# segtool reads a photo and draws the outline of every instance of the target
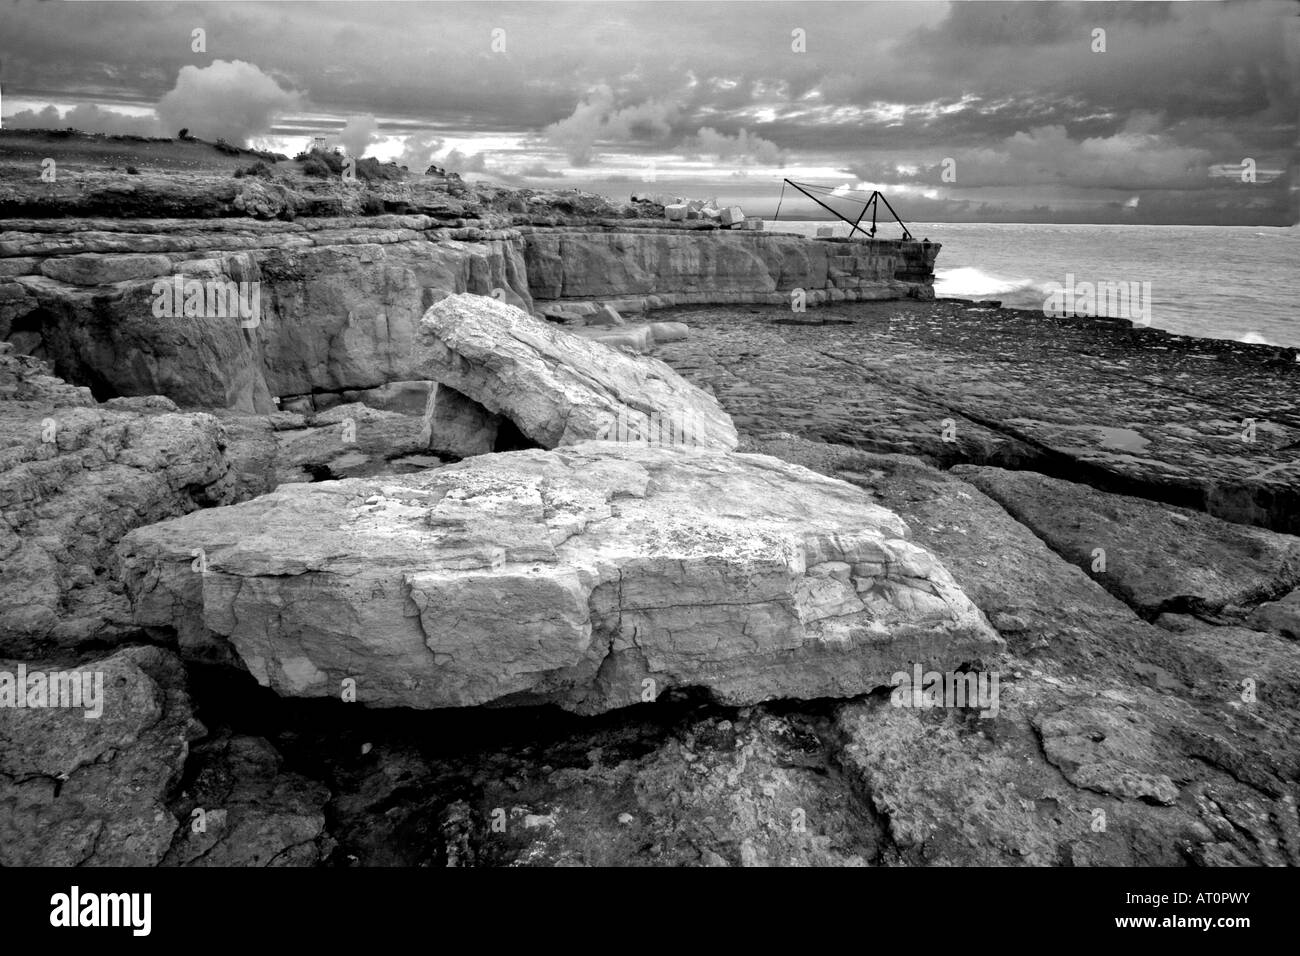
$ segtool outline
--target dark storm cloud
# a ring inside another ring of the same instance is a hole
[[[517,134],[538,146],[533,156],[463,155],[457,161],[522,175],[526,164],[586,166],[596,174],[612,152],[656,161],[711,156],[726,181],[741,166],[832,168],[887,184],[917,182],[950,156],[968,176],[949,189],[1018,182],[1049,193],[1067,187],[1206,192],[1207,208],[1223,203],[1210,186],[1208,168],[1251,156],[1263,166],[1285,167],[1296,144],[1297,69],[1284,44],[1296,6],[1279,0],[1227,3],[611,3],[322,3],[49,4],[20,0],[0,13],[4,90],[32,101],[157,107],[192,69],[239,61],[255,67],[294,103],[263,86],[264,107],[244,117],[243,128],[340,131],[350,116],[375,116],[381,134],[409,136],[403,156],[412,167],[427,162],[454,132]],[[140,120],[99,111],[86,121],[124,129]],[[188,108],[219,117],[236,109],[219,101]],[[191,30],[206,29],[207,53],[191,52]],[[1106,52],[1092,51],[1095,29],[1105,29]],[[806,53],[791,49],[795,29],[806,35]],[[312,122],[293,120],[294,108],[312,110]]]
[[[1296,77],[1286,60],[1283,20],[1296,14],[1295,5],[1279,1],[1254,3],[956,3],[942,24],[917,30],[907,41],[930,81],[942,88],[972,90],[987,98],[1020,97],[1028,93],[1055,104],[1060,113],[1051,120],[1068,124],[1081,109],[1114,112],[1119,126],[1128,110],[1161,111],[1173,122],[1185,117],[1264,115],[1295,122]],[[1093,52],[1093,30],[1105,30],[1105,52]]]
[[[39,110],[21,110],[6,118],[11,127],[37,129],[65,129],[71,127],[87,132],[144,135],[158,135],[159,127],[156,118],[136,116],[121,112],[102,108],[94,104],[81,104],[63,112],[51,105]]]

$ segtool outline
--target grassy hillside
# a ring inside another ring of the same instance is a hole
[[[144,170],[232,173],[236,169],[261,159],[275,166],[292,164],[285,156],[276,161],[273,154],[195,139],[159,139],[131,136],[113,136],[65,130],[0,129],[0,154],[8,164],[29,161],[38,166],[43,158],[52,158],[62,167],[66,165],[69,169],[91,168],[102,169],[133,167]]]

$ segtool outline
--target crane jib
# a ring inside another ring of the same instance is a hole
[[[810,189],[822,190],[824,194],[833,194],[840,198],[848,198],[829,188],[799,183],[785,178],[782,182],[792,187],[820,206],[851,226],[850,237],[855,232],[861,232],[869,238],[874,237],[877,229],[878,205],[882,201],[890,214],[903,230],[904,238],[910,240],[914,238],[885,196],[877,190],[873,190],[867,200],[853,199],[851,201],[862,203],[862,209],[856,220],[852,220],[818,198]],[[872,214],[870,230],[862,229],[861,223],[869,207]],[[779,218],[780,203],[778,203],[777,214]]]

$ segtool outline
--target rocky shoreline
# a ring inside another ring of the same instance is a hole
[[[362,202],[340,185],[281,183],[275,208],[210,179],[193,202],[218,204],[220,219],[75,219],[97,203],[8,185],[0,209],[72,215],[0,222],[0,674],[93,671],[105,679],[102,719],[69,708],[0,706],[0,865],[1300,865],[1300,648],[1300,368],[1292,350],[1186,338],[1121,322],[1064,319],[931,298],[935,246],[847,243],[659,224],[596,199],[430,185],[374,187],[418,211],[324,217],[301,196]],[[159,321],[147,305],[154,281],[174,273],[263,284],[258,325],[209,316]],[[896,691],[911,668],[998,682],[982,706],[951,706]],[[154,214],[194,185],[156,174],[134,187],[133,215]]]

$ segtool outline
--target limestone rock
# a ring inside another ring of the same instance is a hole
[[[1110,494],[1087,486],[1028,472],[960,466],[953,471],[993,497],[1055,550],[1148,618],[1166,611],[1217,611],[1228,605],[1249,604],[1287,592],[1300,583],[1300,537],[1231,523],[1203,513],[1128,496]],[[1100,563],[1099,548],[1104,554],[1104,568]]]
[[[827,243],[799,236],[741,229],[698,229],[663,227],[639,230],[533,230],[526,235],[525,256],[529,288],[535,300],[631,299],[656,295],[682,304],[769,302],[772,297],[799,288],[808,292],[810,305],[834,288],[853,293],[856,298],[933,298],[933,268],[940,246],[900,240]],[[830,259],[839,258],[841,275],[831,280]]]
[[[459,295],[446,298],[428,311],[421,323],[424,340],[420,353],[429,374],[492,412],[510,419],[525,436],[546,448],[609,436],[622,425],[647,435],[654,419],[685,423],[695,445],[725,449],[734,448],[738,439],[730,419],[711,397],[656,360],[625,355],[542,322],[523,311],[483,296]]]
[[[183,823],[162,865],[199,866],[315,866],[328,851],[331,842],[325,834],[325,804],[330,794],[324,786],[282,769],[282,758],[266,740],[244,736],[223,737],[197,745],[190,757],[192,782],[171,808]]]
[[[657,354],[691,381],[713,392],[744,433],[787,432],[857,448],[914,455],[944,466],[972,463],[1061,475],[1076,474],[1079,482],[1202,511],[1225,520],[1300,535],[1300,428],[1291,424],[1300,373],[1294,350],[1187,336],[1111,321],[1056,319],[1021,310],[969,311],[963,304],[940,301],[861,303],[853,307],[851,323],[815,325],[758,322],[747,310],[723,308],[692,311],[690,346],[667,345]],[[1257,441],[1243,441],[1244,417],[1257,419]],[[851,243],[813,241],[810,245],[842,247]]]
[[[591,341],[599,342],[613,348],[638,354],[650,354],[658,345],[684,341],[689,337],[688,326],[679,322],[623,324],[617,327],[608,327],[590,324],[572,330],[574,334]]]
[[[88,718],[85,707],[0,708],[0,866],[152,866],[162,861],[179,823],[165,805],[172,786],[179,781],[190,743],[204,732],[192,715],[180,663],[168,651],[144,647],[123,649],[108,657],[75,665],[26,663],[29,686],[34,672],[87,674],[102,690],[102,715]],[[16,675],[18,662],[0,659],[0,672]]]
[[[1159,772],[1161,756],[1155,745],[1155,735],[1150,721],[1111,700],[1067,706],[1053,713],[1035,717],[1035,725],[1041,737],[1046,756],[1076,787],[1128,798],[1137,798],[1167,805],[1177,800],[1179,790],[1166,774]]]
[[[425,426],[428,436],[425,446],[437,452],[447,453],[463,458],[489,453],[494,450],[501,425],[501,416],[489,412],[481,405],[447,385],[439,385],[431,400],[432,404],[426,414]]]
[[[625,324],[623,319],[618,310],[608,304],[602,304],[597,311],[586,319],[586,324],[593,326],[621,326]]]
[[[141,625],[175,628],[191,615],[232,647],[256,679],[286,696],[335,696],[345,678],[356,679],[359,699],[374,705],[431,708],[479,704],[553,702],[584,713],[635,703],[668,687],[701,685],[726,702],[854,695],[882,685],[914,661],[948,670],[1001,648],[1001,641],[939,563],[907,539],[904,523],[851,486],[769,458],[630,444],[589,443],[572,448],[491,455],[412,476],[285,486],[262,498],[141,529],[122,542],[124,573]],[[194,572],[189,554],[197,546],[207,554],[207,573]]]
[[[0,653],[25,654],[54,647],[74,647],[92,640],[113,644],[135,630],[109,560],[116,541],[129,529],[210,504],[233,501],[234,486],[219,423],[212,415],[179,413],[145,402],[97,407],[86,391],[63,384],[34,360],[0,353],[0,392],[16,400],[0,400],[0,605]]]
[[[481,231],[477,241],[440,234],[436,222],[420,215],[360,219],[340,217],[317,221],[265,222],[250,219],[167,222],[140,226],[119,220],[17,221],[0,234],[0,263],[20,263],[0,271],[0,339],[13,339],[25,350],[51,360],[73,381],[93,381],[104,393],[128,396],[162,394],[184,405],[266,414],[275,410],[271,397],[375,389],[389,382],[418,379],[417,369],[405,366],[421,315],[439,296],[471,290],[532,309],[519,234]],[[155,283],[178,276],[204,281],[257,283],[259,322],[246,328],[238,317],[156,315]]]
[[[656,343],[649,327],[645,325],[637,325],[614,328],[594,327],[575,329],[574,334],[593,342],[597,342],[610,348],[625,352],[642,355],[651,353]]]
[[[275,483],[358,476],[386,471],[388,460],[404,455],[419,454],[429,450],[429,438],[423,417],[383,411],[358,403],[339,404],[312,417],[310,428],[276,430]]]
[[[60,281],[83,286],[90,286],[113,283],[140,278],[161,276],[171,271],[171,262],[165,255],[139,255],[109,256],[93,253],[84,253],[67,257],[46,260],[41,267],[42,274]]]
[[[743,449],[775,455],[862,487],[907,523],[916,542],[938,556],[960,586],[982,610],[1018,656],[1096,678],[1128,679],[1161,631],[1143,622],[1133,610],[1055,552],[984,493],[947,471],[938,470],[908,456],[874,454],[784,435],[761,441],[747,441]]]
[[[344,402],[358,402],[378,410],[401,413],[407,415],[423,416],[433,393],[437,387],[437,382],[422,381],[394,381],[375,388],[343,393]]]
[[[685,323],[677,322],[658,322],[650,324],[650,332],[656,345],[688,340],[689,335],[689,328]]]
[[[1300,587],[1278,600],[1262,604],[1253,611],[1246,622],[1249,626],[1261,630],[1273,631],[1293,640],[1300,640]]]

